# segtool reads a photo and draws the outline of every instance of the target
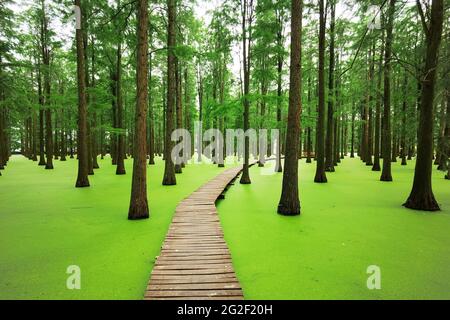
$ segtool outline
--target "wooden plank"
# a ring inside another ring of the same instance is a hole
[[[214,297],[163,297],[165,298],[157,297],[145,297],[144,300],[244,300],[243,296],[241,295],[237,295],[239,296],[230,296],[222,297],[218,296]]]
[[[219,268],[215,268],[213,269],[204,269],[182,270],[163,270],[153,269],[152,274],[157,275],[178,275],[176,274],[183,275],[208,275],[225,274],[229,274],[234,275],[234,273],[233,269]]]
[[[221,270],[232,271],[232,267],[231,264],[227,263],[207,264],[181,264],[177,262],[178,263],[164,264],[155,264],[154,269],[155,270],[199,270],[203,269],[212,270]]]
[[[150,284],[156,283],[161,284],[162,281],[172,281],[176,283],[192,283],[215,282],[233,282],[238,280],[234,274],[213,274],[211,275],[154,275]]]
[[[189,265],[200,264],[204,265],[215,264],[231,264],[231,259],[225,259],[205,260],[194,259],[192,260],[178,260],[162,259],[158,259],[158,261],[154,264],[157,265],[164,265],[179,264],[183,263],[183,265]]]
[[[241,289],[239,282],[227,282],[225,283],[205,283],[197,284],[199,283],[193,284],[159,284],[157,285],[153,284],[146,289],[149,291],[163,291],[168,290],[172,291],[183,290],[222,290],[237,289]]]
[[[239,289],[231,289],[227,290],[189,290],[167,291],[156,291],[150,290],[146,291],[146,296],[149,297],[188,297],[192,296],[201,297],[211,297],[218,296],[216,297],[237,296],[242,295],[242,291]]]

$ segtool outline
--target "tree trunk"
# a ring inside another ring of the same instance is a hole
[[[78,133],[77,137],[78,175],[76,183],[76,187],[89,187],[88,170],[87,136],[87,107],[86,92],[85,57],[83,39],[83,29],[76,29],[76,36],[77,58],[78,95]],[[82,12],[81,3],[80,5],[81,0],[75,0],[75,6],[78,6]],[[84,18],[81,12],[81,22]],[[83,23],[81,23],[82,27]]]
[[[64,162],[65,161],[67,160],[66,157],[67,152],[66,143],[65,120],[64,122],[64,109],[61,109],[61,119],[60,126],[61,124],[60,135],[61,133],[60,140],[60,160]]]
[[[384,140],[383,147],[383,168],[380,180],[383,181],[392,181],[391,166],[391,121],[390,117],[391,111],[391,101],[390,97],[391,93],[391,57],[393,34],[393,24],[396,0],[390,0],[387,25],[386,30],[385,61],[384,70],[384,95],[383,136]]]
[[[46,166],[45,153],[44,129],[44,98],[42,88],[42,80],[41,73],[39,70],[38,75],[38,84],[39,106],[39,153],[40,153],[38,166]],[[40,64],[37,69],[40,70]]]
[[[138,28],[137,35],[138,39],[137,50],[137,69],[136,73],[137,79],[137,91],[135,121],[134,153],[132,185],[131,196],[128,219],[132,220],[141,219],[149,218],[149,212],[147,196],[147,178],[146,174],[147,166],[146,150],[147,142],[147,130],[146,125],[147,121],[148,93],[148,0],[138,0]]]
[[[165,168],[163,181],[162,185],[176,185],[176,181],[174,163],[171,154],[173,146],[171,136],[174,126],[174,115],[176,91],[176,81],[175,76],[176,70],[175,59],[176,59],[174,50],[176,45],[176,13],[175,0],[168,0],[168,51],[167,86],[167,96],[166,117],[165,140],[164,154],[165,162]]]
[[[154,157],[155,155],[155,132],[154,128],[155,124],[154,116],[153,103],[152,95],[150,93],[149,98],[148,106],[149,112],[149,129],[148,127],[149,135],[149,139],[148,143],[149,151],[148,149],[149,159],[149,165],[154,165],[155,163]],[[148,79],[149,87],[149,92],[152,92],[150,91],[152,84],[152,55],[150,52],[149,57],[149,81]]]
[[[181,129],[182,127],[182,102],[181,98],[182,94],[181,85],[182,85],[181,80],[181,74],[179,65],[178,60],[176,57],[175,62],[175,71],[176,93],[176,129]],[[182,172],[182,167],[181,163],[179,164],[175,164],[175,173],[177,174],[181,174]],[[178,154],[177,157],[177,162],[179,162],[180,158]],[[181,142],[181,139],[176,142],[179,143]]]
[[[243,50],[244,85],[244,95],[243,99],[244,109],[243,117],[244,123],[244,132],[247,132],[250,128],[250,102],[248,97],[250,90],[250,71],[251,53],[252,21],[251,21],[253,13],[253,0],[243,0],[242,22]],[[244,162],[240,184],[251,184],[249,172],[249,158],[250,154],[249,145],[249,136],[245,135],[244,152]],[[246,27],[248,19],[248,31]]]
[[[375,131],[374,161],[372,171],[381,171],[380,158],[380,149],[381,117],[381,95],[382,77],[383,63],[384,41],[384,30],[382,33],[382,42],[380,55],[378,65],[378,76],[377,91],[376,100]]]
[[[317,134],[317,148],[316,152],[317,162],[316,172],[314,181],[317,183],[326,183],[327,179],[325,171],[324,154],[325,153],[324,146],[324,132],[325,102],[325,94],[324,71],[325,49],[325,29],[326,23],[324,5],[324,0],[319,0],[320,19],[319,22],[320,25],[319,30],[319,65],[318,74],[319,82],[318,86],[319,96],[318,111]]]
[[[120,39],[117,49],[116,74],[116,95],[117,103],[116,101],[117,115],[117,124],[120,131],[118,135],[118,141],[117,154],[116,156],[117,160],[116,175],[122,175],[126,174],[125,166],[124,162],[125,152],[125,144],[124,137],[125,131],[123,118],[124,118],[122,91],[122,52]]]
[[[278,207],[278,213],[284,215],[300,215],[300,206],[298,184],[298,161],[299,145],[300,123],[300,118],[302,106],[301,95],[301,43],[302,21],[302,0],[291,0],[292,7],[291,28],[291,55],[289,100],[288,121],[286,135],[286,143],[285,166],[283,176],[282,192],[280,201]]]
[[[335,87],[334,89],[335,53],[335,5],[335,1],[333,0],[330,2],[331,10],[330,33],[330,52],[329,63],[328,102],[327,131],[326,129],[326,141],[325,152],[326,156],[325,167],[325,171],[330,172],[334,172],[335,170],[334,165],[335,161],[334,156],[334,147],[333,143],[335,139],[334,135],[335,131],[334,125],[335,125],[334,107]]]
[[[421,105],[420,109],[418,141],[417,158],[413,185],[411,193],[404,206],[408,208],[419,210],[434,211],[440,210],[439,206],[434,196],[432,189],[432,178],[433,118],[433,104],[435,91],[436,75],[436,71],[438,64],[438,55],[442,36],[444,9],[444,5],[443,0],[433,0],[431,7],[431,19],[428,27],[425,27],[427,46],[425,66],[422,82]],[[423,15],[422,16],[424,26],[428,26]],[[421,12],[420,2],[418,4]]]

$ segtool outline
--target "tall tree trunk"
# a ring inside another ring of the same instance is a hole
[[[336,7],[335,0],[331,0],[330,4],[331,8],[330,35],[329,79],[328,85],[329,89],[328,96],[328,113],[327,120],[326,141],[325,152],[326,156],[325,167],[325,171],[330,172],[334,172],[335,170],[334,165],[335,161],[334,156],[334,150],[333,146],[335,130],[334,126],[335,124],[334,107],[335,87],[334,89],[335,53],[335,5]]]
[[[42,31],[41,36],[42,52],[42,56],[44,67],[44,103],[45,109],[44,113],[45,117],[45,123],[46,141],[45,145],[46,153],[46,162],[45,169],[53,169],[53,142],[52,121],[51,123],[52,118],[50,106],[50,89],[51,91],[50,82],[50,52],[48,46],[48,22],[47,17],[45,11],[45,5],[43,0],[42,3],[42,10],[43,14],[42,19]]]
[[[382,35],[382,39],[381,50],[379,59],[378,64],[378,76],[376,101],[375,122],[374,157],[374,161],[372,171],[381,171],[380,158],[380,143],[381,135],[380,137],[381,131],[381,105],[382,99],[381,95],[383,63],[384,43],[384,29]]]
[[[251,44],[252,30],[253,0],[243,0],[242,23],[243,47],[244,86],[244,100],[243,98],[244,110],[243,116],[244,124],[244,132],[247,132],[250,128],[250,102],[248,97],[250,90],[250,82]],[[250,153],[249,136],[246,134],[244,145],[244,162],[240,184],[251,184],[249,172],[249,159]],[[247,21],[248,23],[248,31],[247,28]]]
[[[91,149],[92,165],[93,169],[99,169],[98,161],[97,160],[98,152],[97,135],[98,137],[97,130],[97,111],[93,108],[92,113],[91,140],[90,138],[91,144]],[[95,88],[96,83],[95,74],[95,46],[94,37],[91,37],[91,49],[92,47],[91,54],[91,88]],[[94,94],[91,99],[93,100],[96,98]]]
[[[391,166],[391,146],[392,142],[391,135],[391,65],[391,59],[393,35],[393,24],[396,0],[390,0],[390,3],[388,11],[388,19],[386,29],[385,59],[384,70],[384,94],[383,137],[384,141],[383,146],[383,165],[382,174],[380,180],[383,181],[392,181]]]
[[[148,0],[138,0],[138,28],[137,35],[138,39],[137,50],[137,69],[136,73],[137,81],[137,91],[135,121],[134,153],[132,185],[131,196],[128,218],[132,220],[149,218],[149,212],[147,196],[147,178],[146,174],[147,170],[146,146],[147,130],[146,125],[147,121],[148,93]]]
[[[175,59],[176,59],[174,50],[176,45],[176,11],[175,0],[167,0],[168,8],[168,41],[167,39],[168,46],[167,91],[166,119],[164,156],[165,160],[165,170],[162,185],[176,185],[176,181],[174,163],[171,154],[173,146],[171,136],[174,126],[174,115],[176,91],[176,80],[175,76],[176,70]]]
[[[446,123],[446,129],[445,133],[446,145],[445,151],[446,151],[445,157],[447,169],[447,175],[444,177],[448,180],[450,180],[450,86],[450,82],[448,78],[447,81],[447,88],[446,92],[447,102]]]
[[[154,165],[155,163],[155,129],[154,131],[155,124],[152,94],[150,94],[149,97],[148,107],[149,111],[149,129],[148,127],[149,135],[149,139],[148,143],[149,151],[148,149],[149,159],[149,165]],[[149,57],[149,92],[152,92],[150,91],[152,84],[152,55],[150,52]]]
[[[355,125],[356,111],[353,109],[355,108],[353,104],[352,110],[351,135],[351,153],[350,157],[353,158],[355,158]]]
[[[118,135],[118,141],[117,154],[116,156],[117,160],[116,175],[122,175],[126,174],[125,166],[124,162],[125,152],[125,143],[124,138],[125,132],[124,123],[122,90],[122,53],[121,40],[120,40],[117,48],[116,75],[116,95],[117,103],[116,101],[117,113],[117,123],[118,127],[121,131]]]
[[[87,146],[88,168],[88,175],[94,175],[92,156],[92,152],[91,125],[89,117],[90,113],[89,107],[91,104],[91,97],[88,90],[86,93],[87,109],[87,121],[86,128],[87,138],[86,142]],[[83,39],[85,68],[85,83],[87,88],[91,87],[90,86],[89,72],[88,51],[88,37],[87,28],[85,27],[83,31]],[[85,23],[87,21],[82,21]]]
[[[175,63],[175,71],[176,93],[176,129],[181,129],[182,127],[182,98],[181,100],[182,92],[181,88],[182,86],[181,77],[181,73],[178,61],[178,58],[176,58]],[[177,163],[176,165],[175,163],[175,173],[178,174],[182,173],[182,167],[181,163]],[[178,154],[177,157],[177,162],[179,162],[180,158]],[[181,143],[181,140],[178,140],[177,143]]]
[[[277,55],[277,128],[279,131],[279,135],[277,143],[276,161],[276,165],[275,172],[282,173],[283,169],[281,158],[282,151],[281,147],[282,135],[282,130],[283,126],[282,121],[282,82],[283,60],[282,52],[278,52]],[[282,29],[283,31],[281,13],[279,13],[277,17],[277,46],[279,47],[283,46],[283,38]]]
[[[66,158],[67,151],[66,142],[66,138],[64,113],[64,109],[65,108],[61,109],[61,119],[60,126],[61,124],[60,135],[61,133],[60,140],[60,160],[64,162],[64,161],[68,160]]]
[[[417,158],[413,186],[409,197],[404,205],[405,207],[418,210],[435,211],[440,210],[439,206],[434,196],[432,189],[433,123],[433,106],[435,90],[436,76],[436,71],[438,64],[438,55],[442,36],[444,9],[444,5],[443,0],[433,0],[431,7],[431,19],[428,25],[425,20],[425,16],[422,11],[420,2],[418,0],[418,5],[424,27],[427,43],[425,66],[422,82],[421,105],[420,109],[418,141]]]
[[[285,166],[283,175],[282,192],[280,201],[278,207],[278,213],[284,215],[300,215],[300,206],[298,184],[298,160],[299,146],[300,118],[302,106],[301,95],[301,43],[302,21],[302,0],[291,0],[291,56],[289,101],[288,120],[286,136],[286,143]]]
[[[38,71],[38,84],[39,106],[39,153],[40,153],[38,166],[46,166],[45,151],[44,128],[44,99],[42,85],[42,79],[40,70],[41,68],[39,64]]]
[[[87,107],[86,92],[85,59],[83,37],[83,29],[76,29],[76,36],[77,58],[78,95],[78,133],[77,137],[78,175],[76,183],[76,187],[89,187],[88,170],[87,136]],[[75,6],[80,7],[81,20],[83,23],[83,11],[81,7],[81,0],[75,0]],[[80,26],[84,26],[82,22]]]
[[[407,161],[406,140],[406,136],[407,114],[407,89],[408,83],[406,71],[404,76],[403,91],[403,98],[402,113],[402,117],[401,138],[401,158],[402,160],[401,165],[403,166],[407,165]]]
[[[324,155],[325,151],[324,146],[324,138],[325,98],[324,68],[325,56],[325,28],[326,24],[324,4],[324,0],[319,0],[319,9],[320,13],[319,28],[319,63],[318,76],[319,82],[318,86],[319,96],[318,111],[317,134],[317,148],[316,152],[317,162],[316,172],[314,181],[317,183],[323,183],[327,182],[327,179],[325,171],[325,162]]]

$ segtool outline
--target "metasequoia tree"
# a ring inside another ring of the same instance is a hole
[[[392,146],[391,131],[391,64],[393,33],[393,24],[396,0],[390,0],[389,4],[387,21],[386,26],[386,37],[384,61],[384,102],[383,125],[382,135],[383,139],[383,148],[382,152],[383,156],[383,163],[382,174],[380,180],[383,181],[392,181],[391,166],[391,150]]]
[[[177,85],[176,82],[176,58],[175,54],[176,38],[176,9],[175,0],[167,0],[168,10],[168,20],[167,49],[168,53],[167,62],[167,96],[165,130],[165,143],[164,150],[165,168],[163,180],[163,185],[176,185],[175,170],[173,160],[171,155],[173,144],[171,137],[172,132],[174,128],[174,116],[176,92]]]
[[[252,26],[254,17],[254,5],[253,0],[242,0],[241,6],[242,22],[243,69],[244,77],[244,93],[243,100],[244,110],[243,114],[244,128],[244,132],[250,129],[250,102],[249,98],[250,90],[250,81],[251,59],[252,30]],[[242,175],[240,181],[241,184],[250,184],[251,182],[249,172],[249,158],[250,154],[249,145],[249,138],[247,134],[245,137],[244,150],[244,161]]]
[[[426,44],[426,50],[425,65],[421,79],[422,83],[420,110],[419,111],[419,127],[418,136],[417,157],[413,185],[412,190],[407,200],[404,204],[405,207],[418,210],[433,211],[441,210],[434,196],[432,189],[432,170],[433,148],[433,107],[439,51],[442,35],[444,11],[444,0],[432,0],[431,12],[424,13],[420,1],[417,0],[417,6],[425,34]],[[426,16],[431,18],[427,21]]]
[[[76,183],[76,187],[89,187],[88,170],[87,134],[87,109],[85,73],[85,58],[83,40],[83,20],[84,18],[81,4],[81,0],[75,0],[75,5],[79,10],[81,23],[79,27],[76,31],[77,64],[78,88],[78,129],[77,140],[78,162],[78,174]]]
[[[300,117],[302,108],[301,93],[302,84],[301,81],[301,44],[302,22],[302,0],[292,0],[291,9],[291,54],[290,77],[289,102],[288,121],[286,135],[286,142],[285,165],[283,176],[282,192],[280,201],[278,207],[278,213],[284,215],[296,215],[300,214],[300,206],[298,186],[298,163],[300,123]]]
[[[314,181],[317,183],[323,183],[327,182],[327,179],[325,171],[325,150],[324,146],[325,134],[324,130],[325,116],[325,89],[324,74],[325,52],[325,32],[326,20],[325,15],[324,0],[319,0],[319,12],[320,16],[319,21],[319,57],[318,80],[318,116],[316,137],[317,141],[316,155],[317,163],[316,172]]]
[[[147,178],[146,174],[147,170],[147,126],[148,88],[148,26],[149,22],[148,13],[148,0],[138,0],[137,16],[138,20],[137,35],[137,59],[136,82],[137,88],[135,118],[134,155],[131,197],[128,215],[128,219],[133,220],[149,218],[149,212],[147,196]]]

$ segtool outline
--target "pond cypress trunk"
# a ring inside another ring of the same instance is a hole
[[[427,46],[426,53],[425,66],[422,81],[421,103],[420,105],[418,138],[417,157],[413,185],[412,190],[404,206],[411,209],[430,211],[436,211],[440,210],[439,206],[434,196],[432,189],[432,168],[433,146],[433,103],[435,94],[436,72],[438,64],[439,50],[442,36],[444,9],[444,5],[443,0],[433,0],[431,6],[430,23],[426,22],[420,3],[418,3],[418,8],[420,13],[426,36],[426,42]]]
[[[300,205],[298,185],[298,156],[299,150],[300,118],[302,108],[301,93],[301,43],[302,21],[302,0],[291,0],[291,54],[290,77],[289,102],[287,130],[286,133],[286,143],[285,166],[283,175],[282,192],[280,201],[278,207],[278,213],[284,215],[300,215]]]

